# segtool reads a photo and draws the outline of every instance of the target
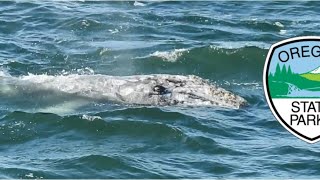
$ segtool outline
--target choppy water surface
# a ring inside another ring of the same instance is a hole
[[[187,178],[286,177],[315,178],[319,177],[320,153],[319,144],[308,145],[287,132],[276,120],[271,113],[265,101],[262,84],[262,71],[268,48],[271,44],[289,37],[305,35],[318,35],[320,31],[319,2],[133,2],[46,2],[40,1],[26,2],[0,1],[0,75],[9,74],[13,76],[29,75],[27,73],[56,75],[67,74],[92,74],[127,75],[161,73],[189,75],[194,74],[206,79],[240,95],[249,101],[249,106],[243,109],[237,110],[218,108],[154,107],[133,106],[95,102],[72,111],[64,111],[68,106],[68,97],[64,106],[55,109],[54,113],[40,113],[39,108],[50,105],[54,100],[41,104],[42,94],[19,99],[0,97],[0,178]]]

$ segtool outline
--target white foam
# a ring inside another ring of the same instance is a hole
[[[86,27],[90,26],[90,24],[88,20],[82,20],[81,23],[81,25]]]
[[[210,48],[215,49],[223,48],[226,49],[237,49],[247,47],[254,46],[252,47],[257,47],[263,49],[269,49],[271,45],[270,43],[259,42],[253,41],[229,41],[220,42],[218,41],[211,45],[210,44]]]
[[[118,33],[119,31],[116,27],[114,30],[112,29],[107,30],[112,34]]]
[[[279,33],[281,35],[283,35],[287,33],[287,30],[280,30]]]
[[[29,173],[24,176],[26,177],[31,178],[35,178],[34,177],[33,173]]]
[[[273,24],[281,28],[284,28],[284,25],[283,24],[279,22],[276,22]]]
[[[89,121],[93,121],[97,119],[99,120],[102,119],[100,116],[94,116],[86,115],[82,115],[81,119],[88,120]]]
[[[0,67],[0,78],[1,76],[4,77],[10,77],[11,75],[6,71],[8,70],[2,69]]]
[[[231,85],[235,86],[239,86],[243,87],[241,86],[246,86],[246,88],[251,87],[249,88],[258,89],[262,89],[262,85],[260,83],[254,82],[247,82],[247,83],[245,82],[241,83],[225,81],[224,84],[229,86]]]
[[[0,70],[0,76],[6,76],[4,72]]]
[[[151,54],[150,56],[157,57],[158,57],[165,61],[171,62],[175,62],[179,59],[178,58],[182,56],[184,52],[189,52],[189,50],[187,49],[176,49],[172,51],[157,51]]]
[[[80,74],[93,75],[94,74],[94,70],[92,68],[86,67],[85,68],[79,69],[77,69],[77,73]]]
[[[93,69],[88,67],[84,67],[86,68],[73,69],[68,71],[64,70],[63,70],[58,74],[63,75],[67,75],[76,74],[74,73],[81,75],[94,75],[95,73]],[[30,76],[30,73],[29,74]]]
[[[108,54],[106,53],[110,50],[107,48],[102,48],[99,53],[100,57],[101,56],[105,54]]]
[[[145,6],[145,4],[137,1],[135,1],[134,4],[134,6]]]

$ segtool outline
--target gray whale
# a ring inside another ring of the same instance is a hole
[[[45,92],[49,93],[60,92],[71,96],[75,96],[97,100],[105,100],[128,104],[163,106],[170,106],[174,105],[187,106],[215,106],[238,109],[247,103],[245,99],[213,84],[197,76],[191,75],[184,76],[180,75],[158,74],[145,75],[123,76],[93,75],[59,75],[55,76],[47,75],[35,75],[29,74],[29,75],[17,77],[0,77],[0,96],[20,94],[24,91],[25,94]]]

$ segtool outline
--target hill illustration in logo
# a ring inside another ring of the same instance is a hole
[[[309,72],[308,72],[300,75],[306,78],[307,79],[314,81],[320,81],[320,66],[315,69]]]
[[[271,98],[282,98],[305,97],[320,98],[320,66],[315,69],[305,73],[296,73],[292,71],[290,66],[286,67],[284,64],[282,67],[278,64],[277,64],[275,72],[273,73],[270,72],[268,76],[268,83],[270,91]]]

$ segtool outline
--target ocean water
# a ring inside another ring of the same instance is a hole
[[[247,107],[236,110],[221,108],[195,107],[159,107],[124,105],[112,103],[93,103],[71,112],[63,110],[68,108],[63,106],[50,113],[40,113],[38,99],[46,98],[39,94],[21,99],[0,97],[0,178],[251,178],[320,178],[320,143],[311,145],[301,141],[292,135],[279,124],[270,111],[265,99],[262,84],[262,72],[269,45],[286,38],[305,35],[320,35],[320,2],[232,2],[228,1],[210,2],[131,2],[43,1],[0,1],[0,75],[21,76],[31,74],[61,75],[66,74],[85,74],[128,75],[161,73],[185,75],[193,74],[208,80],[245,98],[250,103]],[[53,96],[47,104],[55,102]]]

